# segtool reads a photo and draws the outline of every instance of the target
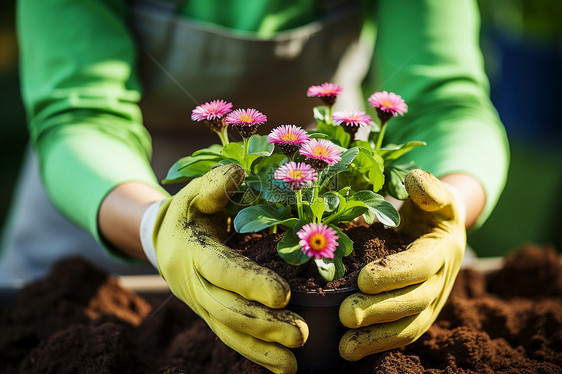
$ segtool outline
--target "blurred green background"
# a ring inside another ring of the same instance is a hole
[[[562,7],[562,0],[481,0],[480,5],[482,16],[482,47],[484,52],[487,71],[491,82],[492,98],[505,125],[510,139],[512,157],[507,186],[495,210],[481,230],[469,233],[469,244],[480,255],[493,256],[502,255],[525,242],[532,242],[543,245],[553,244],[560,252],[562,248],[562,225],[558,215],[562,208],[562,172],[562,122],[558,113],[562,105]],[[15,0],[4,0],[0,6],[0,227],[4,226],[27,138],[25,115],[20,98],[17,61],[18,54],[14,20]]]

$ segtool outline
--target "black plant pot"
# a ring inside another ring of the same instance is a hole
[[[292,350],[296,357],[299,369],[310,370],[326,370],[341,367],[345,361],[339,356],[339,342],[346,329],[339,320],[339,306],[345,298],[358,291],[358,287],[350,287],[341,289],[324,291],[323,293],[302,291],[293,291],[288,308],[303,317],[309,328],[309,338],[302,347]]]

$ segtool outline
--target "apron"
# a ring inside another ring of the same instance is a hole
[[[306,125],[312,122],[312,107],[319,104],[316,98],[306,98],[306,89],[311,85],[328,81],[341,84],[344,94],[338,100],[339,106],[354,109],[361,108],[359,88],[370,63],[370,48],[359,43],[362,22],[358,6],[351,0],[320,1],[322,16],[318,21],[281,33],[270,39],[264,39],[231,33],[223,28],[205,25],[182,18],[177,12],[182,2],[161,0],[135,0],[131,6],[131,24],[138,46],[138,71],[143,87],[143,93],[140,105],[145,125],[151,134],[153,142],[153,167],[159,181],[165,176],[169,167],[178,159],[202,147],[218,142],[217,138],[205,125],[195,124],[190,120],[191,111],[196,105],[215,99],[224,99],[232,102],[235,108],[254,107],[268,116],[269,128],[284,124]],[[21,280],[26,281],[44,276],[55,261],[67,256],[80,255],[102,269],[115,274],[143,274],[156,272],[151,266],[126,264],[112,257],[98,245],[91,235],[67,220],[50,203],[40,181],[37,157],[30,149],[26,156],[14,198],[10,218],[4,232],[0,265],[0,280]],[[173,186],[169,191],[173,193],[183,186]],[[240,140],[235,133],[231,132],[233,140]]]

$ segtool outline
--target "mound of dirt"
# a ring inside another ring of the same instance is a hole
[[[117,280],[80,259],[74,258],[58,262],[48,277],[25,288],[14,307],[0,313],[0,360],[2,373],[136,373],[264,373],[268,371],[242,357],[223,344],[200,318],[173,296],[145,299],[119,286]],[[434,325],[416,342],[408,346],[368,357],[356,363],[348,363],[332,373],[562,373],[562,267],[554,249],[528,245],[511,254],[500,271],[488,277],[472,269],[461,270],[448,302]]]

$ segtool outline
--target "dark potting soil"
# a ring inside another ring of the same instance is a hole
[[[227,244],[231,247],[263,266],[273,270],[287,280],[293,290],[314,290],[320,292],[327,290],[355,286],[360,271],[364,265],[374,260],[381,259],[380,263],[384,265],[384,257],[404,250],[413,239],[399,233],[393,229],[387,229],[380,223],[375,223],[370,226],[357,225],[348,227],[343,230],[354,243],[354,250],[350,255],[343,258],[345,270],[345,277],[327,283],[321,276],[312,260],[300,266],[293,266],[280,259],[276,249],[277,244],[281,239],[283,234],[268,234],[260,233],[237,235]]]
[[[73,258],[58,263],[48,277],[25,288],[13,308],[0,312],[0,373],[185,373],[208,374],[268,373],[265,369],[245,359],[219,341],[205,323],[178,300],[171,296],[143,298],[121,287],[116,280],[79,259]],[[370,356],[329,373],[562,373],[562,267],[554,249],[526,245],[508,257],[503,268],[489,277],[469,268],[460,272],[449,300],[434,325],[417,341],[405,347]]]

